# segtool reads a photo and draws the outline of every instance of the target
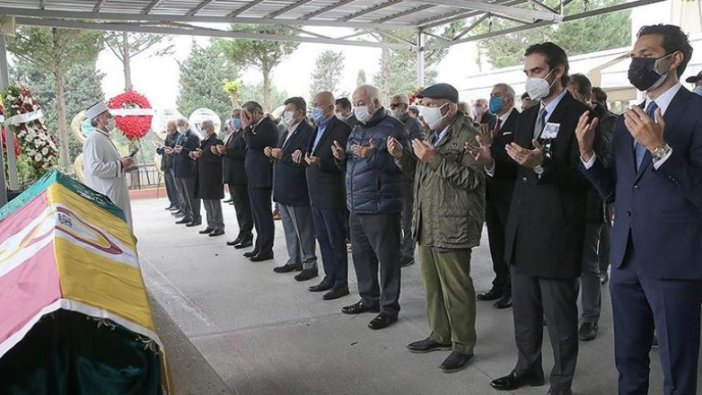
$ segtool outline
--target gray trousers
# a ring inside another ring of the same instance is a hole
[[[516,344],[518,351],[518,361],[515,369],[520,373],[542,369],[543,320],[545,319],[553,351],[554,364],[550,377],[551,390],[570,390],[576,365],[578,352],[578,319],[577,302],[578,290],[577,279],[547,279],[519,273],[513,266],[511,272],[513,312]]]
[[[223,220],[222,208],[220,199],[202,199],[205,208],[207,221],[207,228],[209,228],[218,231],[223,231],[225,226]]]
[[[401,215],[402,227],[402,233],[401,256],[403,262],[414,262],[415,247],[416,243],[412,235],[412,223],[414,200],[413,182],[409,180],[403,180],[402,185],[402,211]]]
[[[357,278],[359,294],[364,304],[373,307],[378,306],[383,314],[396,317],[400,311],[399,301],[401,277],[400,254],[401,227],[400,222],[400,213],[386,214],[358,215],[351,213],[349,221],[352,244],[352,256]],[[380,273],[380,283],[377,277]]]
[[[312,213],[310,207],[298,207],[279,204],[278,206],[281,217],[284,230],[289,258],[287,265],[302,265],[303,269],[317,269],[316,245],[314,231]]]
[[[601,302],[601,290],[598,245],[603,224],[592,224],[588,223],[585,228],[585,232],[582,265],[582,271],[580,279],[582,312],[581,319],[584,322],[597,324],[600,318]]]
[[[181,194],[181,202],[182,200],[181,210],[183,211],[185,220],[190,220],[194,222],[200,222],[201,220],[200,208],[201,204],[200,199],[196,198],[195,183],[195,177],[189,177],[187,178],[176,178],[176,182],[178,186],[179,193]]]

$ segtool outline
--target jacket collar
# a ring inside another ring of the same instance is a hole
[[[385,108],[381,106],[373,115],[370,120],[366,123],[362,125],[366,128],[370,128],[375,126],[381,122],[387,115]]]

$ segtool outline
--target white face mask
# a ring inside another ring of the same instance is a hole
[[[179,126],[178,125],[177,130],[180,134],[186,134],[187,130],[187,129],[188,128]]]
[[[356,117],[360,122],[365,123],[371,119],[372,117],[368,109],[368,106],[358,106],[354,108],[354,113]]]
[[[290,126],[294,123],[293,114],[293,112],[291,111],[285,111],[283,114],[282,118],[285,125]]]
[[[395,118],[399,120],[402,116],[404,114],[402,109],[401,108],[397,108],[393,110],[393,114]]]
[[[114,118],[108,118],[105,125],[106,129],[108,132],[114,130],[116,126],[116,122]]]
[[[529,96],[533,100],[540,100],[548,96],[550,92],[551,87],[555,81],[555,80],[550,85],[546,79],[553,71],[553,70],[543,78],[528,78],[525,84],[525,89]]]
[[[418,106],[419,111],[421,116],[423,117],[425,121],[430,127],[433,131],[445,117],[441,112],[443,105],[440,107],[436,107]]]

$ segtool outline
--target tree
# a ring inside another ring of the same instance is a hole
[[[216,45],[211,45],[204,47],[198,46],[193,40],[193,46],[189,55],[183,62],[179,62],[180,74],[180,92],[176,102],[181,113],[187,116],[197,109],[203,107],[211,109],[219,115],[221,119],[229,118],[231,111],[231,101],[229,96],[222,87],[225,80],[233,80],[239,77],[239,69],[228,60]]]
[[[312,73],[312,85],[310,89],[310,95],[313,96],[317,93],[323,91],[327,91],[335,93],[340,78],[343,72],[344,68],[345,57],[341,51],[337,52],[330,50],[324,50],[317,58],[315,64],[315,69]]]
[[[407,49],[382,49],[380,63],[380,73],[374,76],[373,81],[381,92],[381,96],[385,101],[391,94],[410,94],[419,87],[417,83],[417,52]],[[448,47],[437,47],[437,48],[424,51],[425,83],[430,84],[434,82],[438,74],[436,67],[448,51]],[[452,38],[465,26],[461,20],[450,24],[443,28],[439,35],[445,38]],[[413,31],[402,30],[392,32],[394,35],[411,41],[417,33]],[[426,45],[430,46],[441,39],[431,36],[426,41]],[[392,42],[384,36],[383,41]]]
[[[366,84],[367,79],[365,70],[364,69],[360,69],[358,72],[357,77],[357,86],[360,86]]]
[[[169,36],[144,33],[112,32],[107,32],[105,38],[105,42],[107,46],[123,65],[125,85],[125,91],[133,90],[133,86],[131,76],[131,59],[150,49],[154,49],[150,56],[161,56],[173,54],[173,45]],[[153,48],[160,44],[161,48]]]
[[[241,103],[252,100],[262,104],[264,97],[264,88],[262,83],[258,83],[251,85],[245,84],[241,86],[239,96],[243,102]],[[283,105],[284,101],[289,97],[286,91],[278,91],[275,86],[271,86],[270,99],[271,110]]]
[[[68,169],[71,164],[68,139],[66,113],[66,103],[64,79],[69,69],[75,65],[94,62],[103,47],[103,36],[102,32],[69,29],[45,28],[23,26],[18,29],[16,36],[8,40],[8,49],[21,61],[32,63],[36,68],[45,73],[50,73],[54,79],[54,89],[56,97],[57,131],[59,146],[60,165],[64,169]]]
[[[551,41],[562,47],[569,56],[627,46],[631,44],[631,30],[630,11],[620,11],[612,13],[601,15],[596,18],[586,18],[553,26],[547,26],[536,29],[514,33],[483,40],[479,43],[481,51],[493,66],[499,68],[519,64],[522,60],[525,49],[531,44]],[[514,26],[514,23],[497,18],[490,18],[476,28],[476,33],[486,33],[490,31],[497,31]],[[589,0],[589,8],[608,6],[622,2],[619,0]],[[566,16],[576,11],[582,11],[583,4],[579,2],[574,2],[565,7]]]
[[[272,87],[272,71],[278,65],[299,46],[299,43],[266,40],[236,39],[232,40],[218,39],[216,42],[230,60],[235,64],[243,68],[255,68],[261,71],[263,80],[263,109],[270,111],[272,107],[271,99]],[[233,25],[231,31],[248,31],[263,34],[278,34],[293,35],[297,31],[289,27],[279,26]]]

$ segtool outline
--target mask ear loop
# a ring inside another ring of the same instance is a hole
[[[655,60],[654,69],[655,72],[662,76],[670,72],[671,71],[670,67],[666,72],[662,73],[659,73],[658,70],[658,62],[673,55],[677,52],[679,52],[680,51],[675,51],[663,56]]]

